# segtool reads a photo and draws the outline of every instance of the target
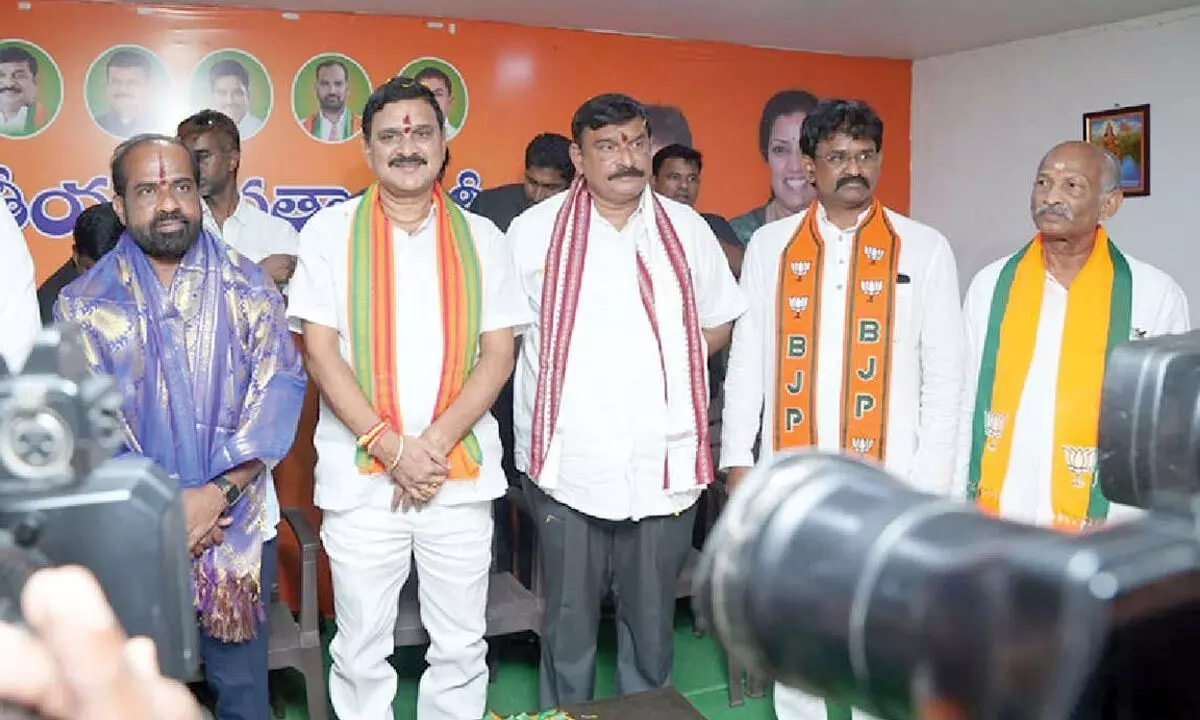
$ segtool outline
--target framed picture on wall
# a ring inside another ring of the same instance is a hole
[[[1150,196],[1150,106],[1146,104],[1087,113],[1083,115],[1083,139],[1108,151],[1117,159],[1120,165],[1120,185],[1126,197]]]

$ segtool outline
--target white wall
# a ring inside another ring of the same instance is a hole
[[[970,278],[987,263],[1015,250],[1035,233],[1029,211],[1029,197],[1036,168],[1043,154],[1057,142],[1082,138],[1082,113],[1115,107],[1150,103],[1151,196],[1128,199],[1108,225],[1113,240],[1127,253],[1170,272],[1188,294],[1194,326],[1200,321],[1200,7],[1137,20],[914,62],[912,144],[912,214],[942,231],[955,248],[964,294]]]

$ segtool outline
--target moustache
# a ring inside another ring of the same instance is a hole
[[[22,89],[18,86],[4,86],[0,88],[0,93],[8,92],[11,93],[20,93]]]
[[[645,171],[633,166],[625,166],[619,168],[613,173],[607,176],[607,180],[612,180],[624,178],[645,178]]]
[[[389,160],[388,165],[390,167],[397,167],[406,164],[414,164],[427,165],[428,162],[423,156],[413,154],[415,155],[399,155],[394,157]]]
[[[871,187],[868,181],[864,176],[858,175],[840,177],[835,186],[835,190],[840,189],[845,186],[854,183],[858,183],[867,188]]]
[[[156,226],[172,222],[178,222],[184,224],[185,226],[190,224],[189,218],[180,211],[175,211],[163,213],[163,212],[156,213],[154,223]]]
[[[1060,203],[1044,203],[1037,206],[1035,213],[1036,216],[1050,215],[1055,215],[1069,221],[1073,220],[1073,213],[1068,206]]]

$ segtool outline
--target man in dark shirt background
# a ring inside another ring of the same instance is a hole
[[[506,232],[514,219],[533,205],[566,189],[574,179],[575,169],[569,154],[570,140],[564,136],[552,133],[542,133],[533,138],[526,148],[524,177],[522,182],[505,185],[482,191],[469,206],[469,210],[492,221],[502,232]],[[533,536],[527,522],[522,524],[504,496],[495,501],[495,545],[499,570],[511,571],[529,586],[531,580]],[[520,476],[515,466],[513,419],[513,379],[511,375],[493,405],[492,412],[498,423],[503,452],[502,466],[511,486],[520,487]]]
[[[680,142],[661,147],[652,158],[652,187],[656,193],[694,207],[699,196],[703,163],[702,153]],[[723,386],[728,364],[729,347],[725,347],[708,358],[710,385],[709,430],[711,439],[721,438],[721,419],[723,404]],[[720,243],[735,277],[740,277],[744,249],[730,224],[723,216],[710,213],[700,213]],[[708,532],[703,523],[696,523],[693,543],[697,548],[701,548]],[[706,504],[712,500],[706,492],[701,498],[701,517],[707,516]]]
[[[703,163],[702,154],[693,148],[680,144],[671,144],[660,149],[652,158],[652,188],[659,194],[694,207],[699,196]],[[743,249],[728,221],[722,216],[710,213],[700,213],[720,242],[735,277],[740,277]]]
[[[570,139],[553,133],[544,133],[535,137],[526,147],[524,181],[486,190],[480,193],[469,207],[472,212],[492,220],[502,232],[507,232],[512,220],[533,205],[567,188],[574,179],[575,169],[569,154]]]
[[[43,325],[53,323],[53,308],[61,290],[83,274],[116,245],[124,229],[110,203],[101,203],[89,207],[80,214],[74,226],[72,256],[38,288],[37,295]]]

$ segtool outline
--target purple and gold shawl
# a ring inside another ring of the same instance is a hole
[[[269,469],[286,455],[294,439],[306,385],[306,376],[286,324],[282,296],[267,283],[260,269],[205,231],[183,257],[169,288],[164,288],[142,250],[126,231],[115,247],[86,274],[62,290],[55,312],[57,319],[79,324],[92,371],[113,376],[124,397],[122,409],[128,451],[150,458],[185,489],[197,487],[251,460],[261,460]],[[202,627],[212,638],[237,643],[254,637],[262,620],[260,573],[267,473],[260,473],[231,511],[233,524],[224,531],[224,540],[194,560],[193,594]]]

